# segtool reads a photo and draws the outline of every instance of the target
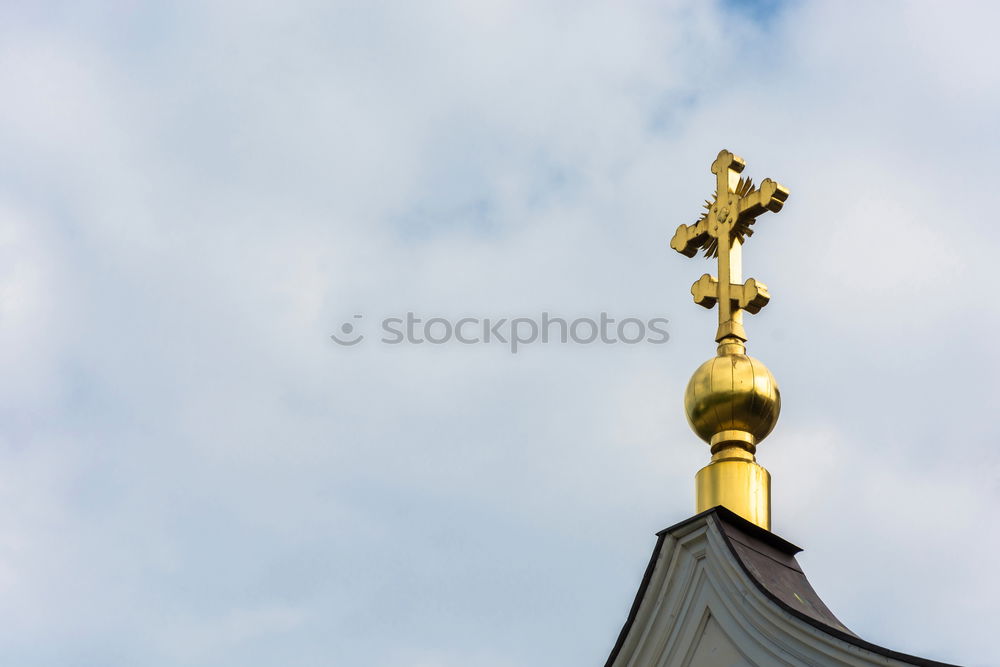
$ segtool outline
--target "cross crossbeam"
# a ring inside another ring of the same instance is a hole
[[[757,313],[770,301],[770,296],[765,285],[750,277],[744,284],[731,284],[730,289],[730,296],[733,302],[733,307],[742,309],[753,314]],[[712,275],[704,274],[698,281],[693,284],[691,290],[695,303],[709,309],[713,308],[718,300],[718,282]]]

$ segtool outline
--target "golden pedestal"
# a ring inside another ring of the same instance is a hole
[[[693,430],[711,446],[711,463],[696,474],[696,510],[700,512],[721,505],[761,527],[770,530],[770,475],[755,459],[756,446],[772,431],[780,412],[780,394],[772,373],[759,361],[746,355],[743,343],[737,339],[727,338],[720,343],[718,355],[701,366],[691,378],[685,396],[686,415]]]
[[[696,511],[701,512],[716,506],[721,505],[757,525],[768,530],[771,528],[770,495],[770,475],[767,470],[755,462],[753,455],[736,447],[730,447],[714,456],[712,463],[698,471],[695,478],[696,500]]]

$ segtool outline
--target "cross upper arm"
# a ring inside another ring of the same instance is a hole
[[[682,254],[688,257],[693,257],[708,237],[707,221],[703,220],[694,225],[689,225],[681,224],[677,229],[670,243],[671,247]]]
[[[739,215],[741,219],[752,219],[767,211],[777,212],[781,209],[790,192],[778,183],[770,179],[766,179],[761,183],[759,188],[741,199],[739,209]]]

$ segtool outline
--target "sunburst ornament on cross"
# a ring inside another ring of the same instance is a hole
[[[749,178],[739,178],[746,162],[723,149],[711,166],[718,182],[714,200],[706,202],[704,215],[693,225],[679,225],[670,247],[691,258],[701,249],[707,257],[718,257],[718,279],[706,273],[691,288],[695,302],[707,308],[719,306],[719,324],[716,334],[717,356],[702,364],[694,373],[685,392],[685,410],[690,426],[711,448],[711,462],[696,474],[696,508],[699,512],[721,505],[770,531],[770,474],[756,462],[757,445],[774,429],[780,412],[780,394],[775,379],[763,363],[746,355],[746,335],[742,322],[743,310],[756,314],[770,299],[766,286],[752,278],[742,283],[741,252],[743,242],[754,232],[751,228],[757,217],[767,211],[779,212],[790,192],[775,181],[766,178],[756,190]]]
[[[704,250],[705,257],[718,257],[718,280],[709,274],[704,275],[691,287],[695,302],[707,308],[719,305],[719,324],[716,335],[716,342],[731,336],[746,342],[747,338],[742,322],[742,310],[755,314],[768,303],[770,297],[764,284],[751,278],[742,284],[741,252],[744,241],[754,233],[751,227],[758,216],[767,211],[778,212],[789,195],[788,190],[772,179],[765,179],[756,190],[749,178],[738,176],[745,169],[745,160],[723,148],[712,165],[712,172],[716,174],[717,186],[713,201],[705,201],[706,211],[695,225],[680,224],[671,242],[671,247],[687,257],[693,257],[700,249]]]

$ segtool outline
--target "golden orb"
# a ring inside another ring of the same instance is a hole
[[[738,443],[752,454],[757,444],[771,432],[777,422],[780,410],[780,394],[774,377],[763,363],[742,353],[742,346],[736,349],[729,353],[724,353],[704,363],[696,370],[688,384],[685,394],[685,410],[690,426],[700,438],[712,445],[713,453],[730,443]]]

